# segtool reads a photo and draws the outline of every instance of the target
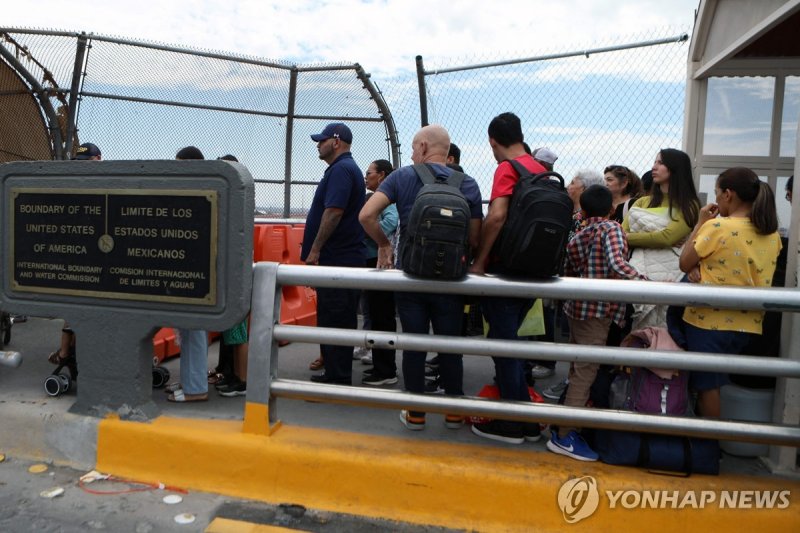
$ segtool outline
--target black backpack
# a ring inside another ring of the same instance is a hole
[[[469,239],[470,209],[466,199],[459,189],[465,177],[463,173],[455,171],[448,178],[435,176],[427,165],[417,164],[412,167],[423,184],[416,197],[402,239],[400,254],[403,271],[416,276],[435,279],[458,279],[465,276],[469,265]]]
[[[508,210],[508,214],[498,243],[494,251],[503,266],[511,272],[535,278],[547,278],[558,274],[561,268],[569,234],[572,225],[573,203],[567,194],[562,176],[554,172],[546,172],[534,175],[516,160],[508,160],[520,178],[514,188]],[[559,181],[553,181],[550,177],[555,177]]]

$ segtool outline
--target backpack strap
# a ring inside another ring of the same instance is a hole
[[[432,167],[428,164],[414,164],[412,167],[423,184],[433,184],[437,182],[443,183],[459,189],[466,176],[464,173],[454,170],[449,177],[437,176],[433,173]]]
[[[504,160],[509,162],[514,170],[519,175],[519,179],[532,178],[534,182],[543,179],[557,178],[560,182],[563,189],[564,185],[564,179],[560,174],[553,171],[548,171],[537,174],[533,174],[517,160],[509,159]]]

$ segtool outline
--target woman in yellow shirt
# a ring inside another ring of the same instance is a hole
[[[678,149],[663,149],[658,153],[652,168],[653,185],[650,195],[638,199],[629,210],[622,224],[630,247],[633,251],[630,262],[638,271],[654,281],[678,281],[682,276],[678,263],[680,249],[697,220],[700,204],[693,181],[690,157]],[[633,330],[649,326],[666,327],[666,307],[644,304],[634,304]]]
[[[762,182],[752,170],[742,167],[725,170],[717,179],[715,188],[716,202],[700,209],[699,219],[680,257],[680,269],[690,274],[690,278],[703,284],[760,287],[770,287],[782,245],[777,231],[778,225],[774,194],[768,184]],[[740,354],[752,335],[762,333],[763,312],[691,307],[686,307],[683,316],[687,349],[691,351],[725,354]],[[719,417],[720,407],[719,387],[727,382],[727,374],[693,371],[689,385],[698,392],[698,412],[704,417]]]

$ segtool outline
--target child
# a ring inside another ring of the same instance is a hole
[[[776,267],[777,257],[782,247],[778,231],[778,224],[774,195],[768,184],[761,182],[756,174],[748,168],[736,167],[724,171],[717,179],[715,187],[716,202],[701,208],[698,221],[680,257],[681,270],[688,273],[691,281],[707,284],[760,287],[770,287]],[[752,334],[761,335],[764,312],[687,307],[683,315],[687,350],[701,352],[739,354],[748,342]],[[693,372],[690,378],[690,388],[698,392],[697,412],[703,417],[720,417],[720,387],[727,382],[727,375],[713,372]]]
[[[591,185],[580,195],[580,203],[586,225],[568,244],[565,274],[582,278],[609,279],[644,279],[627,261],[628,247],[621,225],[609,219],[612,209],[612,194],[604,185]],[[624,319],[625,305],[617,302],[591,302],[574,300],[565,302],[564,310],[569,320],[570,330],[570,342],[576,344],[605,346],[611,321],[621,324]],[[561,426],[558,431],[552,431],[547,447],[550,451],[583,461],[597,461],[598,455],[586,443],[575,428]],[[577,407],[585,406],[599,367],[599,363],[574,362],[570,368],[565,405]]]

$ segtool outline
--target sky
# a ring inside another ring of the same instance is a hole
[[[491,48],[514,57],[516,52],[539,47],[537,42],[571,45],[595,42],[610,34],[616,37],[668,26],[685,27],[692,24],[699,0],[525,0],[491,1],[481,0],[393,0],[373,1],[343,0],[233,0],[142,0],[136,1],[38,0],[34,2],[12,1],[4,2],[0,24],[6,27],[26,27],[89,32],[232,52],[300,63],[359,62],[370,72],[390,74],[403,69],[413,69],[414,55],[445,57],[473,56]]]
[[[0,20],[2,26],[86,32],[236,54],[297,64],[360,63],[381,87],[398,124],[404,165],[409,162],[411,136],[419,125],[413,57],[423,55],[427,69],[536,55],[553,51],[573,51],[648,39],[648,35],[674,35],[691,30],[699,0],[513,0],[492,2],[484,0],[354,0],[232,1],[209,0],[69,1],[40,0],[33,2],[5,2]],[[520,99],[550,99],[522,116],[526,138],[536,145],[547,144],[561,154],[561,169],[568,181],[579,167],[622,163],[644,172],[660,147],[679,146],[687,44],[671,57],[671,68],[652,69],[652,65],[627,59],[626,53],[592,55],[592,59],[541,63],[528,67],[471,71],[462,75],[428,76],[431,120],[446,122],[467,157],[467,171],[472,171],[487,196],[493,163],[485,138],[485,127],[492,115],[515,108]],[[207,96],[216,91],[244,92],[265,82],[247,71],[238,74],[197,72],[180,63],[160,65],[167,76],[147,81],[137,73],[148,70],[147,63],[113,70],[97,69],[102,47],[96,47],[89,59],[95,61],[83,90],[117,90],[129,84],[133,94],[179,101]],[[259,144],[282,130],[283,122],[244,122],[221,116],[205,129],[199,125],[208,115],[185,113],[199,129],[190,131],[191,138],[237,139],[235,146],[202,146],[210,152],[244,154],[256,178],[282,179],[282,154],[272,153],[256,162]],[[130,147],[143,133],[131,130],[127,139],[108,115],[128,119],[112,102],[85,99],[81,110],[85,133],[105,140],[110,156],[123,159],[131,156],[113,150]],[[317,179],[325,165],[301,145],[293,157],[293,179]],[[736,140],[734,122],[722,120],[707,140],[727,145]],[[642,98],[643,93],[669,99],[678,117],[651,117],[658,103]],[[293,191],[293,204],[310,202],[313,186]],[[739,103],[720,98],[718,116],[725,118]],[[182,120],[152,109],[151,123]],[[354,153],[361,164],[380,156],[372,147],[359,154]],[[587,92],[608,91],[614,98],[587,97]],[[732,97],[743,91],[733,87],[720,87]],[[281,186],[272,186],[270,197],[282,197]],[[251,127],[255,131],[244,139],[235,136]],[[307,134],[301,121],[295,126],[302,138]],[[499,88],[508,99],[494,98]],[[173,154],[177,145],[163,148]],[[70,50],[63,56],[70,65]],[[478,109],[465,107],[477,101]]]

